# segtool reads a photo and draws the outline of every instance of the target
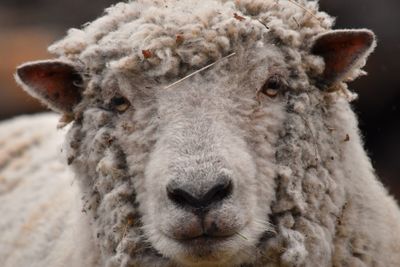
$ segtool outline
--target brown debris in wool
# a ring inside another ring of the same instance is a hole
[[[70,165],[72,164],[75,159],[75,157],[73,156],[69,156],[67,159],[67,164]]]
[[[134,227],[135,219],[134,221],[134,216],[132,215],[128,215],[127,217],[127,221],[124,228],[123,232],[122,237],[125,237],[127,235],[128,229],[132,227],[133,225]]]
[[[342,141],[346,142],[350,141],[350,137],[349,134],[346,134],[345,139]]]
[[[184,39],[183,35],[179,34],[177,35],[176,36],[176,43],[177,45],[181,45],[184,41]]]
[[[240,21],[244,21],[246,19],[244,17],[239,15],[236,13],[234,13],[234,18]]]
[[[148,59],[146,58],[150,58],[154,55],[153,54],[150,50],[142,50],[142,53],[144,57],[144,58]]]

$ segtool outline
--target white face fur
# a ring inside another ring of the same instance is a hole
[[[251,63],[258,67],[246,69],[236,64],[242,60],[229,59],[198,77],[165,90],[161,87],[156,94],[157,110],[158,136],[144,171],[144,192],[140,198],[145,233],[154,247],[164,255],[187,264],[210,262],[219,263],[226,261],[238,263],[248,256],[264,233],[274,231],[268,225],[268,210],[265,209],[273,198],[274,175],[273,164],[274,151],[257,151],[258,146],[272,149],[276,137],[272,133],[266,141],[265,135],[260,133],[257,128],[272,124],[279,125],[278,119],[282,114],[283,91],[273,99],[258,92],[272,74],[270,66],[281,58],[274,56],[273,48],[260,60]],[[267,173],[260,169],[255,159],[260,157],[268,158],[271,165]],[[186,192],[201,200],[210,191],[211,196],[204,204],[193,202]],[[230,75],[225,71],[228,64]],[[261,50],[253,52],[262,54]]]
[[[283,105],[288,88],[284,86],[288,71],[278,49],[259,44],[250,52],[239,52],[233,57],[222,61],[209,70],[167,89],[164,83],[156,84],[136,83],[142,78],[132,76],[106,77],[102,85],[100,97],[95,98],[88,92],[88,98],[82,101],[82,114],[73,127],[70,134],[69,157],[87,191],[87,208],[100,210],[97,220],[100,235],[113,235],[114,243],[105,246],[115,247],[122,240],[137,231],[126,217],[132,216],[132,220],[140,220],[141,237],[163,256],[188,265],[213,263],[230,265],[251,261],[258,243],[263,236],[274,233],[268,218],[270,202],[274,199],[274,146],[284,114]],[[120,193],[126,194],[129,201],[118,199]],[[107,228],[122,228],[119,235]],[[75,141],[84,144],[74,150]],[[135,212],[135,201],[139,206]],[[95,200],[89,200],[95,194]],[[270,84],[273,88],[266,88]]]

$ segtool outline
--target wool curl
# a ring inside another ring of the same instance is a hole
[[[246,47],[266,38],[273,38],[276,44],[285,48],[294,65],[302,65],[306,73],[321,73],[323,69],[322,59],[309,54],[310,40],[317,35],[328,30],[332,27],[334,19],[325,13],[318,10],[318,3],[314,1],[298,0],[297,2],[285,0],[255,0],[219,1],[211,0],[194,2],[186,0],[176,1],[140,0],[126,3],[120,3],[108,8],[103,16],[92,22],[85,25],[83,29],[71,29],[65,38],[50,46],[49,51],[57,56],[64,58],[84,67],[86,72],[91,75],[101,74],[105,71],[124,71],[141,74],[150,77],[182,77],[192,71],[217,60],[242,47]],[[352,76],[359,76],[358,71]]]

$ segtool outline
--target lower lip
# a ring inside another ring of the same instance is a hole
[[[202,236],[197,238],[182,240],[175,240],[187,249],[195,251],[198,253],[202,254],[206,254],[211,253],[211,250],[215,250],[219,247],[223,246],[227,241],[232,240],[232,236],[224,237],[216,237]]]

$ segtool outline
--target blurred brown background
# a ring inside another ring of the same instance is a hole
[[[400,1],[396,0],[368,1],[362,0],[320,0],[321,8],[337,18],[336,28],[370,28],[377,34],[379,43],[376,52],[370,57],[366,70],[371,74],[352,83],[351,87],[360,94],[360,98],[355,104],[355,108],[360,118],[360,125],[365,138],[366,147],[371,157],[378,174],[390,191],[400,199],[400,50]],[[26,61],[46,58],[50,57],[46,50],[47,46],[54,41],[63,36],[66,30],[71,27],[78,27],[102,14],[104,8],[119,1],[107,0],[6,0],[0,0],[0,120],[4,119],[23,113],[30,113],[44,110],[37,102],[29,97],[16,86],[12,76],[16,66]]]

